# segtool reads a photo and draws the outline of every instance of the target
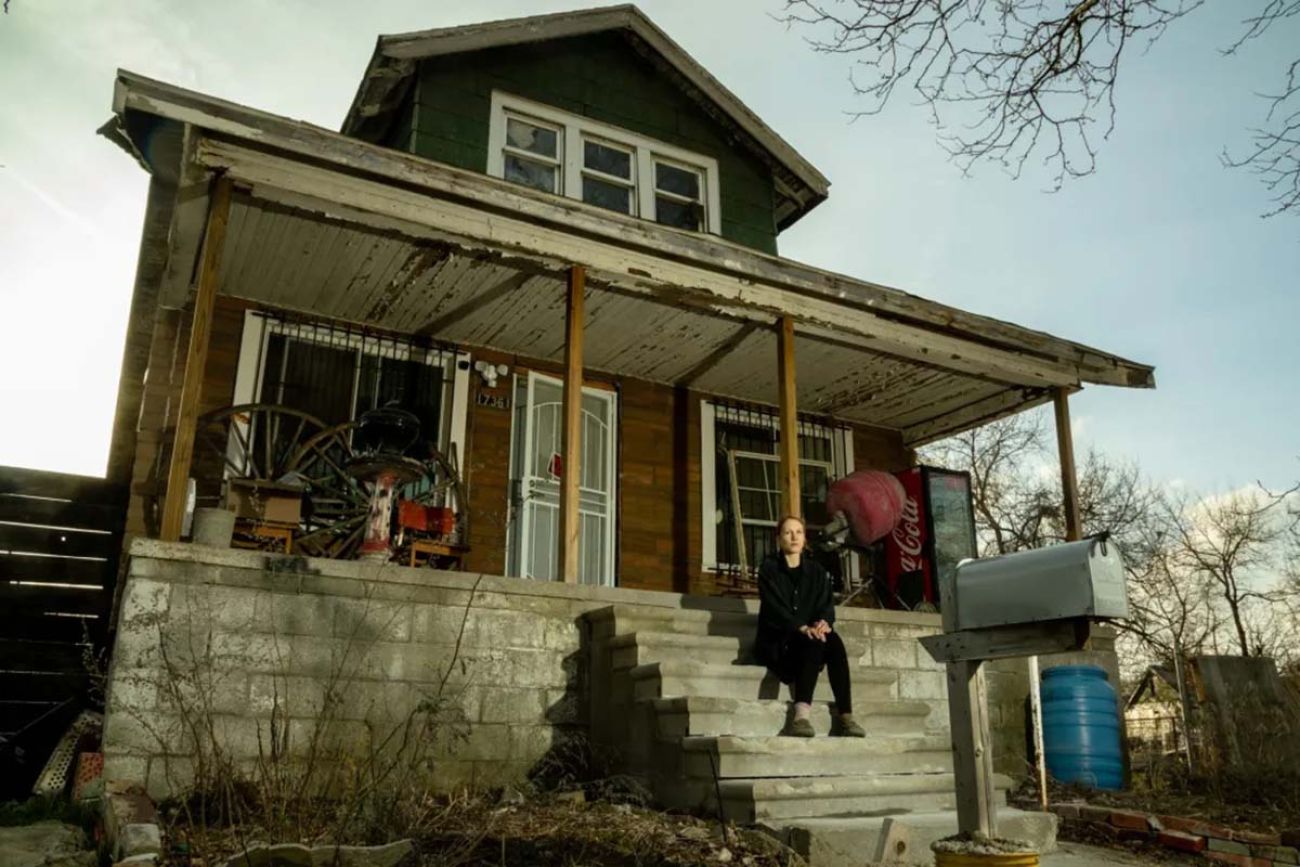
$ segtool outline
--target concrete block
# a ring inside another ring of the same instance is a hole
[[[114,752],[110,753],[106,751],[102,775],[107,783],[118,782],[143,785],[146,781],[148,770],[148,757],[122,752]]]
[[[484,687],[481,692],[480,720],[485,723],[530,723],[535,725],[544,721],[545,703],[546,693],[542,690],[534,689]]]
[[[534,615],[522,612],[494,609],[479,609],[472,612],[466,627],[468,644],[472,647],[507,648],[541,648],[545,646],[546,626],[545,620]]]
[[[162,853],[161,831],[158,825],[153,823],[132,823],[121,826],[117,839],[117,857],[121,858]]]
[[[263,602],[270,594],[261,593],[244,588],[234,587],[213,586],[204,588],[207,606],[214,627],[222,631],[268,634],[274,632],[270,614]],[[197,588],[178,588],[178,590],[188,590]]]
[[[277,593],[260,593],[256,595],[259,621],[264,623],[266,632],[280,636],[307,635],[330,637],[334,635],[334,619],[336,600],[329,596]]]
[[[500,724],[482,724],[472,727],[467,738],[451,738],[439,743],[435,751],[436,757],[464,760],[503,760],[509,757],[511,741],[511,726]]]
[[[289,641],[288,674],[337,679],[348,674],[347,669],[357,667],[360,653],[356,651],[350,659],[342,651],[341,643],[333,639],[313,636],[290,636]]]
[[[287,647],[285,642],[273,635],[213,630],[210,646],[210,659],[204,662],[227,669],[236,668],[250,670],[281,670]]]
[[[569,652],[576,652],[581,648],[582,640],[582,629],[577,620],[561,615],[546,618],[543,646],[551,649]]]
[[[509,736],[509,758],[514,761],[535,762],[542,758],[556,742],[556,729],[547,725],[520,725],[510,727]]]
[[[879,639],[871,641],[871,649],[872,665],[881,668],[912,669],[917,667],[917,647],[916,641]]]
[[[160,801],[168,797],[186,792],[193,788],[195,783],[195,772],[193,762],[184,756],[163,756],[151,757],[145,786],[146,792],[154,801]]]
[[[109,710],[124,710],[145,711],[156,709],[158,703],[158,684],[162,674],[161,670],[153,668],[133,667],[119,665],[114,668],[106,696],[106,703]]]
[[[333,635],[355,643],[372,642],[401,643],[411,639],[413,605],[405,603],[381,602],[370,600],[348,600],[336,600],[334,607]]]
[[[138,621],[134,626],[119,628],[114,645],[114,665],[123,668],[159,668],[163,662],[159,647],[159,634],[156,626],[143,626]]]
[[[321,679],[299,676],[288,676],[272,674],[251,674],[249,678],[249,691],[247,711],[255,715],[268,716],[273,712],[304,717],[323,713],[327,684]]]
[[[119,628],[129,629],[142,628],[154,626],[169,614],[171,586],[168,582],[134,577],[130,577],[128,581],[123,597],[119,614]]]
[[[1250,848],[1248,844],[1218,837],[1207,837],[1207,852],[1227,853],[1245,856],[1251,856]]]
[[[103,733],[104,753],[122,753],[146,756],[164,752],[188,752],[191,741],[186,733],[180,717],[158,712],[138,713],[122,711],[110,713],[106,716]]]
[[[938,672],[930,671],[911,670],[899,672],[899,697],[903,699],[941,699],[946,698],[946,684],[944,675]]]
[[[468,623],[464,608],[454,608],[430,604],[414,605],[412,612],[411,641],[433,644],[454,645],[461,632],[463,620],[468,631]]]
[[[249,704],[249,676],[241,668],[225,668],[218,663],[203,671],[201,676],[170,679],[159,685],[157,706],[161,709],[174,714],[247,713]]]

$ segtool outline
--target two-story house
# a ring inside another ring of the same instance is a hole
[[[828,197],[828,180],[639,11],[627,6],[381,37],[339,134],[121,72],[108,133],[139,160],[152,177],[110,475],[133,483],[131,531],[158,533],[165,501],[185,498],[183,479],[195,476],[201,505],[231,471],[205,451],[202,430],[192,458],[173,459],[173,431],[194,438],[193,415],[232,405],[280,404],[335,426],[393,399],[416,412],[434,444],[456,458],[467,520],[465,569],[543,579],[562,575],[565,457],[573,468],[577,579],[585,583],[708,594],[725,571],[763,556],[780,513],[802,510],[816,526],[827,481],[857,468],[904,469],[917,446],[1093,383],[1150,387],[1152,368],[1058,338],[777,257],[778,234]],[[255,430],[257,418],[234,421],[249,446],[282,440]],[[564,415],[565,383],[582,381],[581,413]],[[581,370],[565,368],[576,334]],[[573,292],[578,291],[586,314],[573,321]],[[566,422],[581,430],[566,454]]]

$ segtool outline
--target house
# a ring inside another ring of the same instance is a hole
[[[478,783],[521,772],[560,724],[617,730],[601,708],[671,699],[668,667],[646,672],[643,634],[695,636],[667,644],[734,658],[753,603],[715,598],[740,560],[757,561],[780,514],[803,512],[816,530],[828,481],[857,469],[904,470],[920,445],[1051,401],[1065,414],[1067,396],[1088,384],[1153,388],[1153,368],[1093,348],[779,257],[779,235],[829,196],[829,180],[633,6],[615,7],[381,37],[339,133],[119,71],[112,118],[102,131],[149,172],[150,184],[110,462],[110,477],[129,485],[132,544],[114,667],[127,672],[149,667],[133,645],[132,616],[145,608],[165,615],[184,583],[210,587],[213,627],[232,630],[235,613],[265,624],[268,610],[238,594],[255,589],[288,605],[284,580],[258,585],[263,555],[181,544],[192,478],[198,505],[222,502],[231,478],[251,474],[270,484],[308,464],[343,517],[331,524],[319,503],[286,531],[293,554],[350,553],[365,515],[326,458],[348,448],[347,422],[394,399],[414,412],[457,483],[440,494],[459,514],[454,570],[357,571],[357,564],[311,556],[292,593],[365,595],[379,585],[384,600],[473,600],[486,574],[499,620],[478,637],[483,648],[589,655],[585,679],[526,684],[534,711],[490,711],[486,692],[470,712],[487,745],[463,761]],[[942,676],[917,653],[914,636],[938,629],[933,614],[859,611],[843,621],[877,674],[882,697],[930,702],[931,724],[942,724]],[[109,773],[154,781],[157,760],[140,743],[114,737],[110,711]],[[257,672],[251,668],[226,713],[258,703]],[[321,625],[306,613],[275,624],[299,636]],[[420,613],[401,615],[404,631],[389,644],[416,640]],[[688,785],[678,801],[699,801]]]
[[[110,473],[133,484],[130,530],[148,535],[168,467],[159,460],[177,420],[232,404],[280,402],[337,424],[408,384],[440,447],[458,454],[471,517],[466,570],[552,579],[558,570],[559,484],[545,464],[561,452],[560,407],[571,335],[580,334],[585,442],[577,578],[612,586],[710,594],[717,568],[735,560],[733,534],[720,530],[717,443],[728,434],[744,444],[744,525],[748,547],[760,547],[782,506],[780,407],[794,405],[801,431],[798,465],[809,509],[830,479],[857,468],[902,469],[915,446],[1042,403],[1088,383],[1150,388],[1152,369],[1072,342],[776,257],[779,233],[827,198],[830,183],[783,139],[633,7],[613,8],[381,38],[339,135],[121,72],[108,133],[139,160],[152,178]],[[195,286],[206,281],[205,350],[185,352],[195,313]],[[566,302],[585,278],[585,320],[566,322]],[[204,263],[199,249],[218,224],[225,230]],[[199,478],[200,494],[211,494],[220,464]],[[489,380],[472,371],[479,361],[506,369]],[[185,380],[187,359],[204,360],[202,376]]]

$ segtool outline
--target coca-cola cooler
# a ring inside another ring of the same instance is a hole
[[[922,466],[895,473],[907,494],[903,515],[898,525],[884,541],[881,600],[887,607],[911,610],[939,606],[939,584],[941,579],[951,574],[961,560],[975,557],[977,553],[969,473]]]

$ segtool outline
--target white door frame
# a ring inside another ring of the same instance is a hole
[[[542,476],[532,464],[535,450],[533,425],[536,386],[541,381],[558,387],[563,395],[563,380],[537,371],[529,371],[516,375],[514,392],[517,401],[522,394],[522,406],[517,411],[511,425],[510,485],[508,495],[507,562],[517,577],[524,577],[531,552],[529,547],[532,513],[527,506],[530,480]],[[584,386],[583,394],[606,402],[608,410],[605,438],[606,462],[605,492],[608,497],[605,527],[604,553],[600,586],[615,586],[615,554],[618,500],[617,481],[617,395],[613,390]],[[595,514],[580,507],[579,514]]]

